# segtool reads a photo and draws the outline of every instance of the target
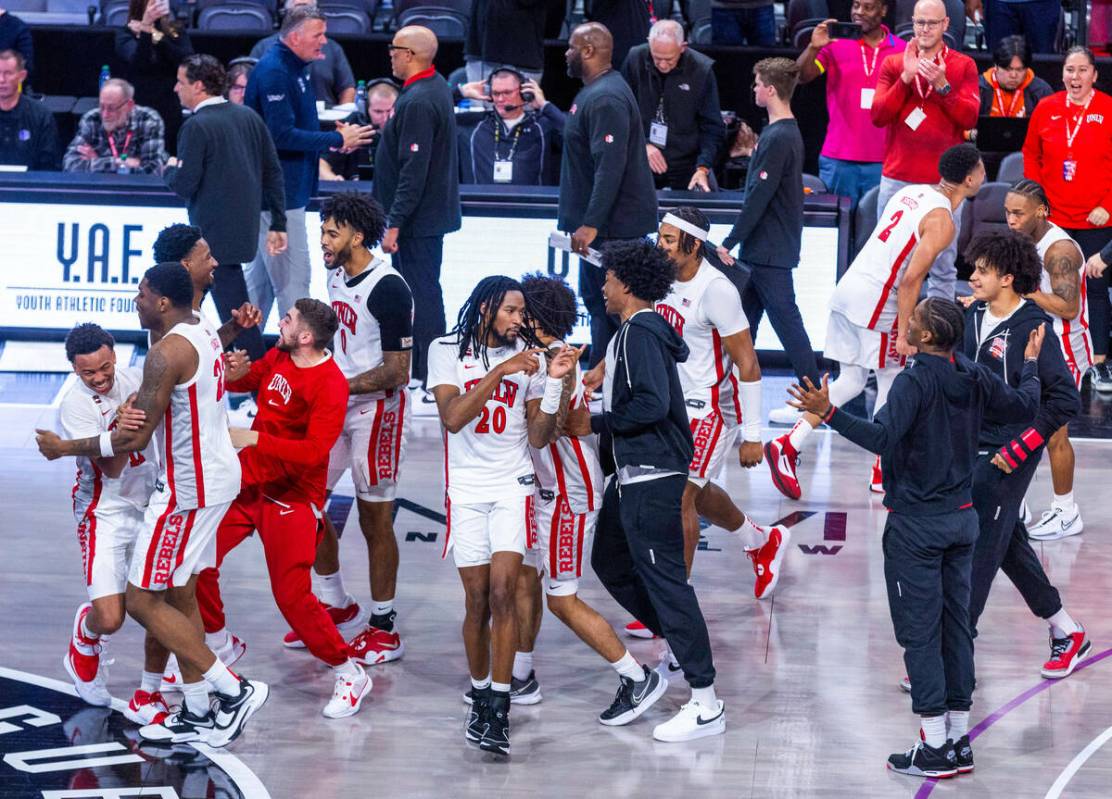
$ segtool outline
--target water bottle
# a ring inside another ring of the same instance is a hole
[[[98,85],[98,90],[104,87],[104,85],[111,77],[109,66],[105,64],[100,69]]]
[[[355,100],[356,112],[365,118],[367,115],[367,97],[366,82],[360,79],[357,83]]]
[[[130,174],[132,170],[127,164],[127,160],[125,155],[121,155],[118,160],[117,174]]]

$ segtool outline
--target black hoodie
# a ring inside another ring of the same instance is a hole
[[[977,302],[967,311],[963,347],[965,354],[991,371],[1013,387],[1019,384],[1024,362],[1024,352],[1030,332],[1040,324],[1047,324],[1046,336],[1038,360],[1038,372],[1041,383],[1040,408],[1033,422],[1008,419],[997,422],[986,419],[980,430],[979,443],[981,451],[1008,446],[1002,454],[1013,461],[1012,466],[1030,456],[1055,432],[1081,411],[1080,394],[1064,360],[1058,338],[1054,333],[1051,318],[1033,302],[1025,300],[1013,314],[990,331],[983,341],[979,341],[982,320],[987,309],[987,303]]]
[[[894,380],[887,401],[871,423],[832,407],[825,420],[834,429],[858,445],[881,456],[886,507],[897,512],[930,515],[956,511],[972,504],[972,474],[978,453],[977,438],[986,418],[1031,422],[1038,410],[1039,380],[1035,363],[1025,364],[1018,391],[1009,387],[987,368],[956,352],[951,359],[920,353]]]
[[[592,432],[612,434],[614,458],[618,469],[628,466],[662,469],[686,474],[694,452],[694,446],[676,364],[687,359],[689,351],[685,343],[663,317],[651,310],[634,314],[618,330],[611,342],[614,354],[614,369],[606,378],[612,381],[610,410],[591,417]]]

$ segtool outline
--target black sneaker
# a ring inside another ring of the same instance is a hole
[[[974,769],[974,761],[969,736],[965,735],[956,742],[953,743],[955,753],[957,769],[960,774],[971,773]]]
[[[610,707],[599,716],[599,722],[608,726],[620,726],[630,723],[643,713],[664,694],[668,686],[668,681],[661,676],[659,672],[642,665],[645,678],[637,683],[625,676],[620,677],[621,684]]]
[[[489,703],[491,692],[490,688],[480,689],[471,688],[465,695],[465,700],[470,706],[465,722],[465,736],[467,740],[476,743],[480,741],[486,729],[486,714]]]
[[[499,693],[492,693],[489,703],[485,705],[486,723],[479,745],[482,750],[508,756],[510,751],[510,742],[509,737],[510,727],[508,715],[510,704],[509,694]]]
[[[1095,365],[1090,369],[1091,383],[1091,388],[1095,391],[1101,393],[1107,393],[1112,392],[1112,368],[1107,361]]]
[[[204,716],[193,715],[186,708],[170,714],[164,718],[162,722],[147,725],[139,728],[139,735],[143,740],[169,744],[186,743],[198,741],[211,744],[216,731],[215,713],[211,710]]]
[[[930,778],[947,778],[955,776],[958,772],[957,763],[957,755],[951,741],[938,748],[933,748],[922,741],[917,741],[913,748],[904,753],[897,753],[890,756],[887,763],[888,769],[907,775]]]
[[[250,717],[265,703],[269,694],[269,686],[259,681],[249,680],[241,676],[239,680],[240,691],[234,698],[216,694],[215,715],[216,728],[208,743],[214,747],[223,747],[235,740],[241,733]]]
[[[513,677],[511,681],[510,700],[512,704],[527,705],[537,704],[542,700],[542,696],[539,685],[534,672],[532,669],[527,678],[522,680]]]

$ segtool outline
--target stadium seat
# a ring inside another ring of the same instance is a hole
[[[372,29],[372,19],[363,9],[350,6],[343,6],[334,5],[330,6],[318,7],[327,20],[327,30],[329,34],[340,34],[363,35],[370,33]]]
[[[878,210],[879,185],[869,190],[859,201],[854,218],[853,251],[850,255],[850,261],[861,250],[876,226]]]
[[[802,23],[814,21],[814,25],[829,18],[830,14],[826,0],[788,0],[785,18],[788,33],[794,37],[796,30]]]
[[[1023,156],[1022,152],[1013,152],[1005,156],[1000,164],[996,180],[1000,182],[1011,184],[1023,178]]]
[[[1011,184],[998,182],[985,182],[976,196],[966,203],[972,205],[971,212],[972,222],[969,240],[981,233],[1007,229],[1006,217],[1004,211],[1004,203],[1005,197],[1009,190]],[[963,239],[965,233],[963,224]]]
[[[198,30],[256,32],[267,35],[274,30],[274,19],[264,6],[241,0],[237,2],[226,2],[203,9],[198,13],[197,26]]]
[[[123,27],[128,22],[129,3],[125,0],[112,0],[102,5],[99,21],[101,25],[108,27]]]
[[[814,175],[803,173],[802,180],[804,189],[809,189],[812,194],[824,194],[828,192],[827,187],[822,179]]]

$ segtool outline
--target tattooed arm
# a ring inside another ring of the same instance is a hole
[[[349,391],[351,395],[365,394],[385,390],[399,388],[407,384],[410,372],[411,350],[383,352],[383,363],[379,366],[348,379]]]
[[[1076,247],[1069,241],[1060,241],[1050,247],[1044,259],[1044,268],[1050,277],[1051,292],[1036,291],[1026,296],[1048,313],[1066,319],[1074,319],[1080,311],[1080,287],[1082,259]]]

